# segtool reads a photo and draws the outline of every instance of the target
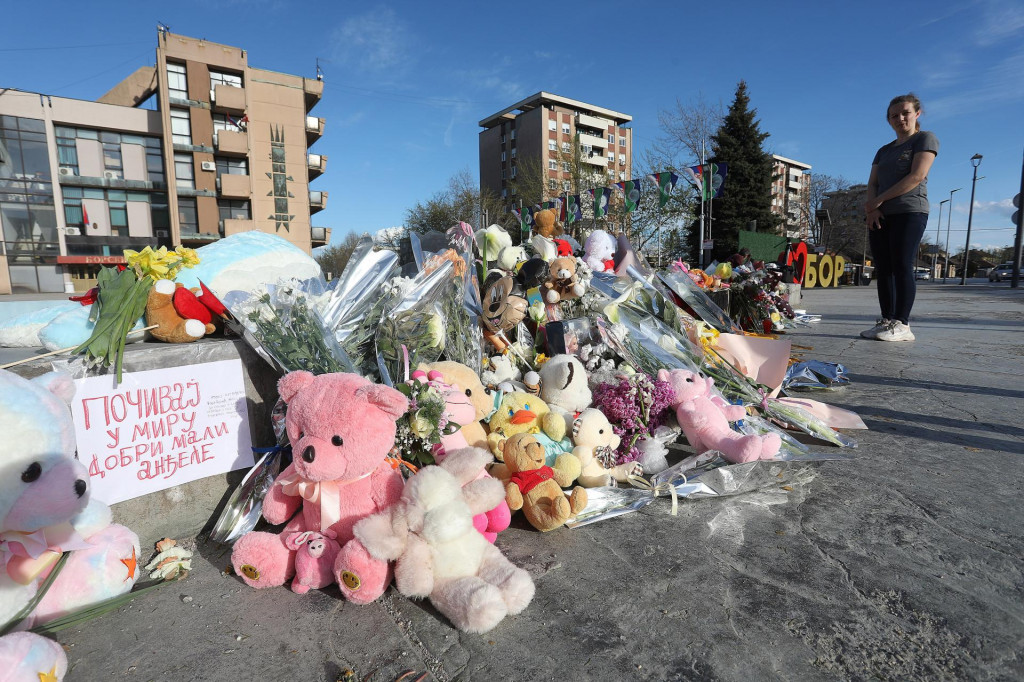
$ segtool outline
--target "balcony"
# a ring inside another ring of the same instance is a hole
[[[579,134],[579,140],[581,145],[588,145],[593,147],[608,148],[608,142],[606,138],[583,133]]]
[[[221,154],[239,156],[248,156],[248,144],[247,133],[244,131],[219,130],[214,132],[214,146],[217,153]]]
[[[315,213],[321,211],[326,207],[328,196],[328,192],[324,191],[309,191],[310,212]]]
[[[610,121],[600,118],[580,113],[577,117],[577,124],[579,125],[597,129],[603,131],[607,130]]]
[[[802,188],[802,183],[797,180],[789,180],[787,183],[787,187],[792,190],[800,191]]]
[[[325,246],[330,241],[331,229],[323,227],[311,227],[311,243],[313,247]]]
[[[305,103],[305,110],[308,112],[321,100],[323,91],[323,81],[314,79],[303,78],[303,87]]]
[[[323,134],[326,119],[313,116],[306,116],[306,133],[307,147],[310,146],[320,138]]]
[[[312,180],[321,175],[326,169],[327,157],[326,155],[314,154],[308,154],[308,162],[309,180]]]
[[[246,108],[246,104],[245,89],[228,85],[218,84],[211,91],[211,107],[214,111],[219,112],[236,113],[240,114],[244,112]]]
[[[219,196],[229,199],[249,199],[251,194],[250,187],[250,179],[248,175],[232,174],[225,173],[216,179],[219,192]]]
[[[583,163],[589,164],[595,166],[599,166],[606,169],[608,165],[608,159],[603,155],[594,153],[596,154],[582,158]]]
[[[251,219],[224,219],[222,222],[222,231],[225,237],[244,232],[252,231],[255,225]]]

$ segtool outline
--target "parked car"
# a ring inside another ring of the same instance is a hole
[[[932,276],[931,272],[929,268],[919,267],[915,269],[914,275],[916,280],[930,280]]]
[[[988,278],[990,282],[998,282],[1012,278],[1013,266],[1013,262],[1007,262],[999,265],[991,269],[988,274]]]

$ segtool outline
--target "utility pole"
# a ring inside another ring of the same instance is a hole
[[[945,257],[943,277],[943,282],[945,285],[949,269],[949,244],[953,194],[957,191],[960,191],[964,188],[958,188],[950,191],[950,206],[947,217],[947,228],[945,244]]]
[[[973,168],[972,189],[969,210],[969,216],[964,258],[964,266],[961,278],[960,285],[966,285],[967,272],[969,263],[970,239],[973,215],[973,208],[975,193],[975,187],[977,180],[977,169],[983,157],[982,155],[977,153],[970,158]]]

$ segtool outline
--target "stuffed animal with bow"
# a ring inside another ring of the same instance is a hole
[[[371,382],[355,374],[337,373],[315,376],[307,371],[294,371],[279,380],[279,394],[287,405],[286,430],[294,451],[294,461],[278,476],[263,502],[262,514],[271,524],[288,523],[282,533],[252,532],[240,538],[233,548],[232,563],[236,573],[251,587],[266,588],[282,585],[296,573],[296,552],[286,543],[293,534],[313,531],[329,537],[328,531],[334,533],[340,547],[333,565],[333,575],[346,599],[358,603],[370,603],[382,594],[391,580],[391,569],[387,562],[372,557],[352,533],[356,522],[385,508],[400,498],[403,482],[401,474],[386,460],[395,441],[396,421],[406,413],[409,400],[398,390]]]

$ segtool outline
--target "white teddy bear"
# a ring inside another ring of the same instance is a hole
[[[630,475],[641,475],[644,471],[638,462],[628,462],[616,465],[605,466],[613,461],[614,451],[621,443],[621,437],[615,434],[611,424],[603,413],[595,408],[587,408],[574,421],[572,427],[572,438],[575,446],[572,452],[581,462],[582,472],[578,479],[579,485],[590,488],[610,485],[613,478],[619,482],[625,482]]]

